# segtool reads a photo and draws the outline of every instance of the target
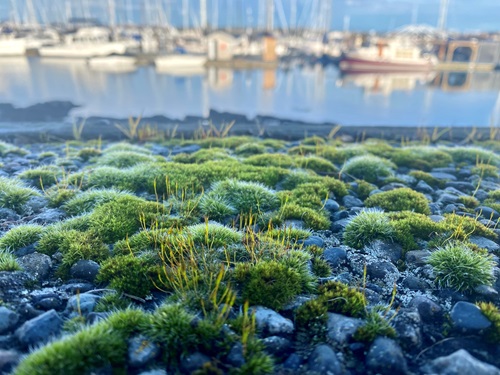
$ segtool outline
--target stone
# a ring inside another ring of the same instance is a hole
[[[192,144],[192,145],[174,147],[171,152],[171,156],[173,156],[182,153],[190,154],[199,151],[201,148],[201,146],[196,144]]]
[[[15,327],[19,320],[19,314],[3,306],[0,306],[0,334],[4,334],[10,331]]]
[[[257,328],[266,336],[287,336],[293,334],[295,328],[293,323],[291,320],[284,317],[275,311],[265,307],[257,306],[255,309],[255,317]]]
[[[62,292],[70,294],[84,293],[94,289],[94,285],[90,283],[74,282],[69,282],[66,284],[61,286],[60,289]]]
[[[60,221],[66,217],[66,213],[63,211],[59,209],[47,209],[47,208],[39,214],[34,217],[30,222],[32,224],[42,224],[40,225],[55,223]]]
[[[340,207],[340,206],[335,200],[331,199],[327,199],[324,203],[324,209],[325,209],[331,213],[333,213],[339,211]]]
[[[330,346],[326,345],[318,345],[313,351],[308,358],[307,367],[308,371],[312,373],[327,374],[342,374],[344,370],[342,364],[337,357],[335,353]]]
[[[155,359],[158,355],[160,351],[159,345],[153,342],[143,335],[139,335],[131,338],[128,343],[128,360],[129,364],[133,367],[141,367],[145,365]]]
[[[50,274],[52,267],[52,260],[48,255],[35,252],[18,258],[18,262],[23,269],[30,274],[39,281],[43,281],[47,279]]]
[[[359,207],[364,207],[364,206],[363,202],[359,199],[355,197],[350,195],[347,195],[343,197],[343,204],[346,208]]]
[[[45,296],[42,298],[38,298],[36,302],[34,300],[34,304],[35,308],[40,309],[46,311],[54,309],[54,310],[58,311],[63,309],[64,308],[64,304],[60,297],[59,296],[54,294],[54,295]]]
[[[75,317],[80,315],[85,316],[92,312],[93,312],[96,304],[100,297],[96,295],[88,293],[81,293],[83,294],[78,294],[71,297],[69,299],[66,306],[66,312],[69,316],[71,318]]]
[[[330,230],[334,233],[338,233],[343,231],[350,221],[351,220],[347,218],[345,219],[341,219],[334,222],[332,224],[330,228]]]
[[[302,242],[304,247],[311,246],[315,246],[320,247],[320,248],[324,246],[324,241],[321,237],[313,235],[311,236]]]
[[[0,271],[0,300],[7,302],[11,302],[19,300],[21,296],[26,290],[26,285],[34,282],[33,277],[29,274],[25,272],[15,271],[17,272],[4,271]]]
[[[31,244],[27,246],[20,248],[14,251],[13,253],[17,258],[22,257],[26,255],[34,253],[36,250],[36,242],[35,244]]]
[[[28,199],[28,200],[25,206],[26,206],[26,212],[31,212],[29,213],[37,214],[46,209],[48,205],[48,199],[42,196],[33,196]]]
[[[456,203],[458,200],[458,196],[452,194],[446,193],[444,193],[440,195],[438,200],[436,201],[442,205],[446,205]]]
[[[399,275],[399,272],[396,266],[394,266],[391,262],[384,261],[380,262],[367,263],[367,274],[370,278],[377,279],[384,279],[387,275],[391,275],[391,277],[394,275]]]
[[[141,372],[137,375],[167,375],[167,371],[163,369],[153,369],[155,370],[150,370]]]
[[[408,351],[413,352],[420,349],[422,345],[422,319],[416,308],[404,308],[400,309],[392,321],[393,326],[397,333],[398,343],[402,345],[403,348]]]
[[[48,342],[50,338],[58,335],[61,331],[63,322],[55,310],[50,310],[37,317],[25,322],[23,325],[16,330],[15,334],[21,345],[26,348],[30,347],[34,347],[44,343]]]
[[[209,357],[199,352],[194,353],[187,356],[182,359],[180,365],[182,372],[186,374],[190,374],[197,370],[201,369],[205,364],[211,361]]]
[[[348,218],[349,216],[349,211],[345,210],[344,210],[336,212],[333,216],[332,214],[332,220],[335,221],[336,221]]]
[[[435,171],[429,173],[433,176],[433,177],[441,180],[445,180],[456,181],[457,179],[457,177],[452,174],[443,172],[433,172]]]
[[[332,313],[328,313],[327,330],[327,335],[330,340],[343,346],[344,345],[348,344],[354,334],[358,328],[364,324],[364,321],[360,319],[349,317],[339,314]]]
[[[499,245],[495,242],[487,238],[479,236],[470,236],[469,241],[473,243],[482,248],[486,249],[490,252],[496,252],[500,249],[500,245]]]
[[[498,298],[499,294],[499,292],[494,288],[490,286],[483,284],[474,288],[474,292],[481,296],[485,299],[490,301],[494,301]]]
[[[397,182],[392,182],[390,183],[385,185],[380,188],[380,190],[385,192],[388,191],[394,190],[400,188],[405,188],[407,187],[405,184]]]
[[[500,218],[500,214],[495,210],[492,208],[485,206],[480,206],[474,209],[475,213],[480,215],[484,218],[490,220],[497,220]]]
[[[426,259],[430,256],[431,252],[427,250],[416,250],[414,251],[410,251],[406,253],[406,257],[405,257],[407,265],[421,266],[427,264],[427,263]]]
[[[444,219],[445,221],[445,217],[441,215],[433,214],[434,215],[430,215],[429,218],[434,222],[438,223],[443,221]]]
[[[276,357],[281,357],[281,358],[290,353],[293,345],[291,341],[283,337],[275,336],[270,336],[262,339],[266,352]]]
[[[405,277],[402,282],[403,287],[407,288],[411,290],[418,290],[423,291],[428,289],[429,287],[428,283],[424,280],[415,276],[411,275]]]
[[[16,367],[19,362],[21,358],[21,354],[13,350],[0,350],[0,374],[6,374],[11,373],[12,370]]]
[[[454,327],[460,331],[464,331],[470,333],[478,333],[490,327],[492,323],[484,316],[479,308],[474,304],[468,302],[462,301],[458,301],[453,307],[450,313],[450,317]]]
[[[20,218],[20,216],[14,211],[10,209],[6,208],[0,208],[0,220],[4,221],[13,222],[18,221]]]
[[[242,343],[238,342],[237,343],[233,345],[228,354],[226,358],[226,362],[234,367],[239,367],[243,366],[246,362],[244,356]]]
[[[439,357],[429,362],[429,363],[422,367],[422,373],[429,374],[454,375],[472,374],[477,375],[500,375],[500,370],[494,366],[481,361],[472,356],[470,353],[462,348],[447,356]]]
[[[100,269],[100,265],[96,262],[91,260],[78,260],[70,269],[70,277],[74,279],[79,279],[93,283]]]
[[[408,373],[407,363],[401,348],[394,340],[384,337],[378,337],[372,344],[366,356],[366,366],[371,372],[383,375],[404,374]]]
[[[387,258],[389,260],[393,263],[397,263],[401,258],[403,253],[402,246],[395,242],[387,242],[376,240],[369,247],[368,251],[374,255],[379,259]]]
[[[346,250],[340,247],[331,247],[326,249],[325,249],[322,255],[323,259],[334,269],[335,269],[346,262],[347,258],[347,254]]]
[[[414,191],[415,190],[422,193],[427,194],[431,194],[435,191],[434,190],[429,184],[422,180],[420,180],[415,187]]]
[[[444,311],[442,307],[433,301],[428,298],[424,296],[416,296],[409,302],[409,307],[415,307],[417,310],[423,322],[428,323],[439,323],[443,319],[444,315]]]
[[[445,187],[451,187],[464,193],[469,193],[474,191],[475,190],[475,186],[471,183],[466,181],[449,181],[445,183]]]
[[[283,368],[290,371],[297,372],[301,366],[303,361],[303,360],[300,356],[295,353],[292,353],[283,363]]]
[[[451,213],[455,213],[458,209],[456,205],[452,204],[448,204],[443,208],[442,212],[446,214]]]

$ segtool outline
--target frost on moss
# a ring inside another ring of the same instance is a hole
[[[424,195],[409,188],[402,188],[388,191],[375,194],[369,197],[365,201],[365,205],[368,207],[378,207],[388,211],[414,211],[414,212],[428,215],[430,212],[429,203],[427,199]]]
[[[24,224],[13,228],[3,235],[0,239],[0,251],[6,251],[13,252],[22,248],[33,244],[39,240],[44,230],[44,226],[33,224]]]
[[[8,208],[13,210],[18,213],[22,214],[26,204],[30,197],[41,195],[37,190],[30,188],[25,185],[19,180],[0,176],[0,207]]]
[[[392,176],[395,166],[391,161],[371,155],[360,155],[362,156],[357,156],[350,159],[344,164],[343,170],[345,173],[358,179],[362,179],[368,182],[373,183],[377,182],[381,178]]]
[[[392,240],[394,236],[394,231],[387,214],[381,211],[373,209],[367,209],[369,210],[364,210],[350,220],[346,226],[343,235],[343,243],[346,245],[356,249],[361,249],[365,246],[376,240]]]

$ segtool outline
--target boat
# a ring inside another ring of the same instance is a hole
[[[428,71],[433,69],[437,63],[437,57],[433,55],[423,53],[421,49],[414,45],[403,44],[395,40],[389,42],[378,41],[375,46],[361,47],[355,50],[345,53],[341,59],[339,65],[340,70],[345,73],[351,73],[370,72],[374,73],[381,72],[391,72],[395,71],[402,72],[409,72]]]
[[[11,36],[0,36],[0,56],[4,57],[5,56],[23,56],[26,54],[27,46],[26,40],[23,38],[18,38]]]
[[[168,55],[158,56],[155,60],[155,66],[157,71],[167,73],[178,73],[203,72],[207,59],[206,55],[182,54],[174,54]]]
[[[137,59],[135,56],[127,55],[112,55],[108,56],[93,57],[88,59],[88,63],[89,67],[93,70],[107,72],[126,73],[135,71],[137,68]]]
[[[76,58],[88,58],[100,56],[108,56],[112,54],[118,54],[122,55],[132,48],[138,48],[138,42],[132,39],[115,41],[111,40],[111,36],[110,32],[107,28],[99,27],[86,27],[78,29],[75,33],[65,35],[63,42],[55,45],[41,47],[38,51],[41,57],[53,57]]]

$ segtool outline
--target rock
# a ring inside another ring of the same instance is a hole
[[[30,244],[30,245],[20,248],[13,252],[14,255],[19,258],[20,257],[22,257],[26,255],[34,253],[36,250],[36,244]]]
[[[343,219],[333,222],[330,228],[330,230],[334,233],[338,233],[343,231],[350,221],[350,219],[346,218],[348,219]]]
[[[497,220],[500,218],[500,214],[495,210],[492,208],[485,206],[480,206],[474,209],[475,213],[480,215],[484,218],[490,220]]]
[[[63,309],[64,308],[64,304],[60,297],[56,295],[51,295],[53,296],[47,296],[43,298],[39,299],[38,299],[36,303],[34,303],[35,308],[40,309],[46,311],[54,309],[54,310],[59,311]]]
[[[34,217],[30,222],[32,224],[42,224],[40,225],[55,223],[60,221],[64,218],[66,217],[66,213],[63,211],[59,209],[46,209]]]
[[[84,293],[94,289],[94,285],[90,283],[89,283],[70,282],[60,287],[60,290],[65,293],[71,294]]]
[[[291,341],[285,338],[277,336],[270,336],[262,339],[262,343],[264,344],[266,352],[276,357],[283,357],[290,353],[293,345]]]
[[[0,350],[0,374],[6,374],[11,373],[12,370],[16,367],[19,362],[21,358],[21,355],[17,352],[13,350]]]
[[[333,213],[339,211],[340,207],[340,206],[335,200],[331,199],[327,199],[324,204],[324,209],[325,209],[331,213]]]
[[[433,301],[428,298],[424,296],[417,296],[412,299],[409,304],[409,307],[415,307],[423,321],[430,324],[433,323],[438,323],[442,320],[444,316],[444,312],[442,307]]]
[[[416,250],[414,251],[410,251],[406,253],[406,257],[405,257],[407,265],[421,266],[427,264],[426,258],[427,259],[431,254],[431,252],[427,250]]]
[[[327,330],[327,335],[329,339],[338,344],[342,346],[347,345],[358,328],[364,324],[364,321],[360,319],[349,317],[339,314],[332,313],[328,313]]]
[[[312,373],[326,374],[330,374],[334,375],[343,373],[343,367],[332,348],[327,345],[318,345],[310,355],[308,359],[307,366],[308,371]]]
[[[3,306],[0,306],[0,334],[4,334],[10,331],[15,327],[19,320],[19,314]]]
[[[359,207],[364,207],[364,206],[363,202],[359,199],[355,197],[350,195],[347,195],[343,197],[343,204],[346,208]]]
[[[48,205],[48,199],[42,196],[32,196],[27,200],[25,211],[30,213],[37,214],[44,210],[45,210]]]
[[[193,145],[181,146],[174,147],[171,152],[171,156],[173,156],[182,153],[190,154],[199,151],[201,148],[201,146],[196,144],[191,144]]]
[[[295,353],[292,353],[283,363],[283,368],[290,371],[294,371],[291,373],[297,372],[301,366],[303,361],[301,357]]]
[[[239,367],[243,366],[246,362],[243,352],[243,347],[241,343],[237,341],[237,343],[233,345],[228,354],[226,358],[226,362],[231,365],[235,367]]]
[[[26,322],[14,333],[23,347],[34,347],[47,342],[50,338],[59,334],[62,328],[63,322],[55,310],[51,310],[41,315]]]
[[[498,298],[499,294],[499,292],[494,288],[490,286],[486,285],[482,284],[484,285],[480,285],[475,288],[474,287],[474,292],[481,296],[485,299],[487,300],[494,301]]]
[[[47,279],[50,273],[52,266],[52,262],[51,258],[47,255],[35,252],[18,258],[18,262],[24,270],[30,274],[39,281],[43,281]]]
[[[457,179],[453,174],[442,172],[430,172],[430,173],[433,177],[437,179],[444,180],[456,181]]]
[[[18,221],[20,218],[20,216],[14,211],[10,209],[6,208],[0,208],[0,220],[4,221],[13,222]]]
[[[167,374],[166,370],[162,369],[153,369],[155,370],[150,370],[141,372],[137,375],[167,375]]]
[[[347,258],[347,253],[345,249],[338,247],[333,247],[325,249],[322,255],[323,259],[334,269],[335,269],[346,262]]]
[[[443,221],[444,219],[445,221],[445,217],[441,215],[436,215],[435,213],[434,215],[430,215],[429,218],[434,222],[438,223]]]
[[[392,182],[390,183],[385,185],[380,188],[381,191],[389,191],[394,190],[399,188],[403,188],[407,187],[406,185],[398,182]]]
[[[422,367],[422,373],[429,374],[454,375],[472,374],[477,375],[500,375],[500,370],[492,365],[483,362],[470,355],[468,351],[461,349],[449,355],[437,358],[433,360],[429,363]]]
[[[398,269],[391,262],[384,261],[380,262],[367,263],[367,274],[370,278],[377,279],[383,279],[389,275],[398,277],[399,273]]]
[[[471,183],[466,181],[449,181],[445,183],[445,187],[451,187],[464,193],[469,193],[474,191],[475,190],[475,186]]]
[[[199,352],[194,353],[189,355],[185,357],[181,360],[180,367],[183,373],[190,374],[197,370],[201,369],[204,365],[211,362],[209,357]]]
[[[26,291],[26,285],[34,282],[33,278],[29,273],[19,271],[15,272],[4,271],[0,271],[0,300],[6,302],[10,302],[18,300],[21,297],[22,293]]]
[[[324,241],[321,237],[313,235],[307,239],[302,242],[304,247],[311,246],[315,246],[320,247],[320,248],[324,246]]]
[[[392,323],[397,333],[398,341],[403,347],[406,350],[412,352],[420,349],[422,345],[422,334],[421,329],[422,325],[422,321],[421,317],[416,309],[407,309],[400,309],[396,316],[394,318]]]
[[[129,364],[133,367],[141,367],[152,361],[152,360],[158,356],[160,349],[158,345],[150,340],[146,337],[142,335],[140,335],[131,338],[128,343],[128,358]]]
[[[456,205],[452,204],[448,204],[443,208],[442,212],[446,214],[451,213],[455,213],[458,209]]]
[[[257,328],[266,336],[284,336],[291,335],[295,330],[293,322],[274,311],[268,308],[260,306],[256,306],[255,309],[255,317]]]
[[[80,260],[71,267],[70,272],[70,277],[74,279],[79,279],[93,283],[99,271],[100,266],[97,262],[90,260]]]
[[[424,181],[422,180],[420,180],[415,187],[414,191],[415,190],[422,193],[427,194],[432,194],[434,191],[434,189]]]
[[[384,337],[377,337],[369,349],[366,358],[366,367],[374,373],[385,375],[384,374],[392,375],[395,374],[405,374],[408,372],[406,360],[400,347],[394,340]]]
[[[458,196],[452,194],[444,193],[440,195],[438,200],[436,201],[442,205],[446,205],[456,203],[458,200]]]
[[[428,289],[429,287],[428,283],[420,278],[416,277],[417,276],[410,275],[403,279],[402,283],[403,287],[407,288],[411,290],[419,290],[423,291]]]
[[[349,211],[345,210],[344,210],[336,212],[332,217],[332,220],[335,221],[341,220],[343,219],[347,219],[349,216]]]
[[[376,256],[378,260],[379,259],[383,259],[385,258],[389,260],[393,263],[397,263],[400,260],[403,253],[402,247],[400,244],[393,242],[387,242],[376,240],[369,246],[367,251],[371,254]]]
[[[455,304],[452,309],[450,313],[450,317],[453,324],[456,329],[469,333],[478,333],[490,327],[492,323],[483,315],[481,311],[477,306],[473,304],[468,302],[460,301]]]
[[[92,312],[96,304],[100,297],[89,293],[81,293],[83,294],[78,294],[71,297],[68,301],[66,307],[66,312],[69,316],[71,318],[75,317],[80,315],[85,316]]]
[[[469,241],[473,243],[482,248],[486,249],[490,252],[496,252],[500,249],[500,245],[499,245],[495,242],[487,238],[478,236],[470,236]]]

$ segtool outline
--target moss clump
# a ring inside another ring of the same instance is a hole
[[[197,163],[195,164],[204,163],[210,161],[221,161],[231,159],[233,159],[229,154],[226,149],[214,147],[215,148],[202,149],[191,154],[179,154],[173,157],[173,162],[186,163]]]
[[[149,149],[139,146],[128,143],[122,142],[118,143],[115,143],[111,145],[104,150],[104,153],[126,152],[140,153],[141,154],[147,155],[151,155],[152,153]]]
[[[496,165],[500,165],[500,157],[493,152],[479,147],[443,147],[442,150],[450,155],[455,163],[462,163],[470,165],[475,165],[478,163],[483,163]]]
[[[87,161],[92,158],[100,156],[102,153],[99,149],[88,147],[87,147],[80,149],[77,153],[77,157],[81,158],[83,161]]]
[[[309,342],[322,342],[326,341],[326,334],[327,332],[326,325],[328,318],[327,314],[328,310],[324,303],[318,299],[312,299],[302,304],[295,312],[294,321],[296,325],[298,339]]]
[[[1,156],[5,156],[9,154],[16,154],[22,156],[27,155],[28,151],[24,149],[20,148],[8,143],[1,141],[0,142],[0,154]]]
[[[199,208],[202,214],[207,218],[220,221],[224,219],[237,213],[236,209],[229,203],[229,200],[224,197],[214,193],[212,194],[205,194],[200,200],[199,204]]]
[[[365,313],[366,300],[363,294],[356,289],[337,281],[329,281],[319,287],[318,290],[319,295],[318,300],[325,305],[328,311],[354,317],[363,317]]]
[[[278,222],[285,220],[295,219],[296,220],[303,220],[306,226],[311,229],[316,230],[327,230],[330,226],[330,220],[323,211],[319,212],[317,210],[305,207],[302,207],[298,204],[292,203],[283,204],[277,215],[278,217]]]
[[[495,240],[497,237],[496,233],[479,222],[477,218],[472,218],[464,215],[450,214],[445,214],[445,220],[439,223],[442,231],[445,234],[451,239],[462,241],[467,240],[471,235],[475,235],[484,237]]]
[[[211,248],[220,248],[238,243],[242,241],[242,233],[215,222],[206,222],[208,223],[199,224],[187,227],[186,230],[195,245],[202,245]]]
[[[343,235],[343,243],[348,246],[357,249],[361,249],[365,246],[376,240],[392,240],[394,236],[394,231],[387,214],[381,211],[375,210],[364,210],[349,221],[345,228]]]
[[[292,227],[285,227],[283,228],[275,228],[270,230],[265,233],[265,236],[271,238],[275,240],[279,243],[287,244],[296,242],[300,240],[305,240],[311,236],[311,231]]]
[[[130,301],[124,297],[119,294],[121,293],[112,292],[108,292],[101,297],[98,301],[94,309],[95,312],[107,312],[120,310],[124,310],[130,306]]]
[[[433,268],[437,284],[441,287],[447,287],[452,288],[458,291],[472,291],[476,287],[483,284],[487,285],[491,285],[494,279],[493,274],[493,270],[495,263],[490,255],[486,255],[473,251],[468,247],[460,243],[450,243],[440,248],[430,254],[428,262]]]
[[[11,209],[22,215],[25,205],[30,197],[41,195],[34,189],[30,188],[26,186],[20,181],[16,179],[12,179],[5,177],[0,176],[0,207]]]
[[[248,164],[255,166],[263,166],[261,167],[273,166],[283,168],[290,168],[296,166],[295,161],[293,157],[289,155],[276,153],[277,154],[271,153],[266,153],[268,154],[263,154],[251,156],[245,159],[243,163]]]
[[[430,212],[429,203],[427,199],[424,195],[409,188],[402,188],[375,194],[366,199],[364,203],[368,207],[379,207],[388,211],[414,211],[414,212],[428,215]]]
[[[281,309],[302,291],[302,279],[300,273],[296,270],[285,265],[277,261],[261,261],[254,265],[243,263],[237,264],[234,272],[236,281],[241,284],[241,296],[243,300],[248,301],[252,305],[262,305],[277,310]]]
[[[391,326],[389,321],[383,316],[381,314],[378,309],[374,308],[366,314],[365,322],[362,326],[357,329],[353,336],[354,340],[362,342],[369,343],[373,342],[376,338],[381,336],[385,337],[394,338],[396,337],[396,333],[395,329]]]
[[[152,280],[155,278],[155,270],[150,258],[143,256],[136,256],[129,254],[130,255],[116,256],[105,261],[99,271],[97,278],[97,282],[109,283],[109,287],[118,291],[139,297],[146,297],[154,287]]]
[[[238,146],[235,150],[235,154],[241,157],[246,157],[254,155],[263,154],[266,152],[266,146],[260,143],[245,143],[243,144]]]
[[[26,224],[24,225],[20,225],[11,229],[0,238],[0,251],[6,251],[13,252],[17,250],[35,243],[39,240],[44,230],[44,226],[33,224]]]
[[[390,159],[399,167],[406,167],[423,171],[430,171],[432,168],[448,166],[452,161],[451,155],[437,148],[417,146],[418,147],[408,147],[403,149],[399,149],[393,152]]]
[[[147,228],[154,223],[157,216],[163,211],[163,207],[155,202],[150,202],[131,196],[122,196],[110,202],[97,206],[89,218],[90,228],[106,243],[113,243],[128,236],[132,235],[140,229],[144,224]]]
[[[126,168],[142,163],[154,162],[156,160],[155,157],[141,153],[130,151],[119,151],[109,152],[109,150],[101,156],[98,160],[99,165],[114,167],[122,169],[122,168]]]
[[[485,336],[488,341],[493,344],[497,344],[500,343],[500,310],[493,303],[479,302],[477,305],[480,309],[483,314],[493,325],[485,332]]]
[[[133,196],[129,193],[112,188],[108,189],[92,189],[77,194],[76,196],[65,203],[63,209],[69,215],[80,215],[92,211],[96,207],[115,200],[121,197],[131,197],[133,200]]]
[[[414,250],[419,248],[416,241],[419,239],[424,240],[429,240],[432,236],[440,234],[442,231],[442,225],[431,220],[428,216],[408,211],[403,211],[401,212],[395,212],[389,214],[394,231],[394,237],[396,241],[402,245],[404,251]]]
[[[494,165],[491,165],[483,163],[479,163],[474,167],[473,167],[471,171],[472,173],[482,177],[487,177],[498,178],[499,176],[498,171],[498,167]]]
[[[386,159],[371,155],[360,155],[362,156],[357,156],[350,159],[346,162],[343,168],[343,172],[358,179],[362,179],[368,182],[373,183],[377,182],[381,178],[391,176],[395,167],[393,163]]]
[[[61,176],[61,172],[59,168],[52,166],[44,166],[34,169],[26,170],[19,174],[18,178],[24,181],[32,186],[39,188],[39,189],[44,188],[44,189],[52,186],[58,183],[59,177]]]
[[[318,256],[316,256],[312,258],[311,263],[312,273],[318,277],[328,277],[330,276],[332,271],[330,265],[322,258]]]
[[[21,268],[17,261],[16,257],[12,255],[12,254],[5,250],[0,250],[0,271],[16,271],[21,270]]]
[[[329,161],[321,157],[317,156],[307,156],[305,157],[296,157],[295,162],[300,168],[309,169],[317,173],[323,174],[337,172],[337,168]]]
[[[363,180],[357,180],[356,183],[356,188],[355,190],[357,194],[360,199],[364,200],[369,197],[370,192],[378,188],[374,185]]]
[[[425,182],[430,186],[434,188],[443,188],[444,186],[444,181],[436,178],[434,177],[429,173],[421,171],[412,171],[408,174],[418,180],[421,180]]]
[[[473,209],[477,207],[480,203],[479,200],[472,196],[459,196],[457,202],[461,203],[462,204],[467,208],[469,209]]]
[[[65,203],[72,198],[77,194],[76,190],[72,188],[54,186],[44,191],[49,201],[48,206],[52,208],[56,208],[60,207]]]

